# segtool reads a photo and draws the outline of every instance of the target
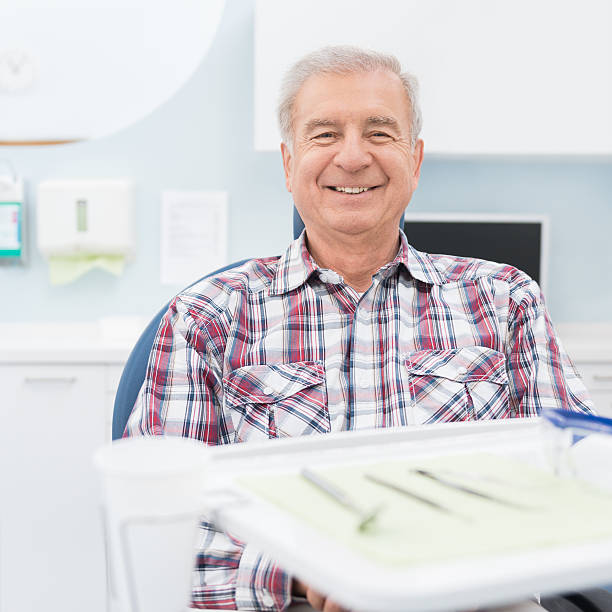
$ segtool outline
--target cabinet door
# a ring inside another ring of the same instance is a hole
[[[106,366],[106,416],[107,420],[106,425],[106,441],[112,441],[112,426],[114,406],[115,397],[119,386],[120,379],[122,375],[124,367],[124,364],[118,365],[115,364]]]
[[[92,453],[104,442],[104,366],[65,365],[23,366],[0,366],[0,447],[2,494],[0,509],[0,606],[1,612],[101,612],[105,609],[106,579],[98,478],[92,464]]]
[[[597,413],[601,416],[609,418],[612,418],[612,391],[591,391],[591,397],[594,403]]]
[[[584,384],[588,389],[597,411],[601,416],[612,417],[612,362],[578,362],[576,367],[583,379]]]

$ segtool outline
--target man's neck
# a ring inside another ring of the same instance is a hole
[[[383,239],[374,240],[370,237],[348,236],[334,237],[333,247],[331,241],[317,240],[317,236],[310,238],[307,233],[306,242],[309,252],[319,267],[333,270],[344,278],[344,282],[359,292],[364,292],[369,288],[372,282],[372,277],[382,266],[396,258],[400,243],[398,234],[391,235]]]

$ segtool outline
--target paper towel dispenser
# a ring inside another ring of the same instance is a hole
[[[41,182],[38,187],[37,200],[37,240],[40,251],[48,257],[56,256],[93,255],[114,255],[129,256],[134,252],[133,217],[133,183],[128,180],[54,180]]]

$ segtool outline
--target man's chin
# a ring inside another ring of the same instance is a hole
[[[389,230],[375,221],[369,222],[362,219],[355,220],[347,220],[341,223],[330,224],[329,227],[335,234],[340,234],[349,237],[374,239],[373,238],[386,233],[385,229]]]

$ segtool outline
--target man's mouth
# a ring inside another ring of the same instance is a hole
[[[355,187],[349,186],[330,186],[329,188],[338,192],[344,193],[355,194],[362,193],[370,190],[376,187],[353,186]]]

